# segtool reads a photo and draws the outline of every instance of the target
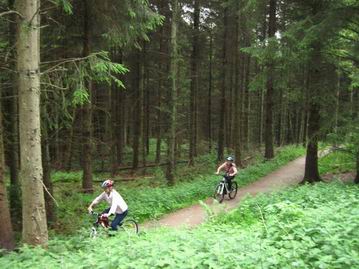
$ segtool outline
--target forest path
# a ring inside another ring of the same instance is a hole
[[[239,204],[241,200],[249,194],[253,196],[259,193],[264,193],[282,189],[286,187],[298,184],[303,179],[305,163],[305,157],[301,157],[291,162],[277,170],[246,186],[240,188],[235,199],[231,200],[228,200],[227,195],[223,202],[225,210],[229,210],[234,208]],[[158,220],[154,220],[144,223],[143,228],[152,228],[161,226],[176,227],[186,226],[189,227],[193,227],[204,222],[206,218],[206,213],[204,208],[199,204],[198,204],[185,208],[179,210],[163,216],[163,217]],[[223,206],[218,206],[218,203],[213,203],[213,198],[208,198],[205,203],[216,212],[218,209],[223,210]],[[240,175],[235,179],[240,182]]]

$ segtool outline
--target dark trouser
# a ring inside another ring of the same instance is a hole
[[[231,191],[232,187],[232,180],[236,177],[234,176],[228,176],[226,175],[225,177],[226,181],[228,184],[229,191]]]
[[[124,211],[123,213],[119,214],[116,213],[114,220],[111,223],[111,228],[112,230],[116,230],[119,228],[117,228],[118,226],[123,220],[127,215],[128,214],[128,210]],[[102,213],[102,214],[107,213],[109,212],[110,208],[105,209]]]

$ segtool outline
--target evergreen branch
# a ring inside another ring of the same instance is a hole
[[[70,58],[63,60],[50,61],[46,62],[42,62],[43,65],[53,63],[58,63],[41,73],[41,75],[51,72],[58,67],[67,63],[73,63],[80,62],[98,55],[101,53],[94,53],[84,57],[74,58]]]

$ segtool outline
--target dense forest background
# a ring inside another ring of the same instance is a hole
[[[16,219],[22,219],[24,243],[43,244],[47,242],[46,213],[48,221],[54,218],[54,204],[51,171],[82,171],[82,191],[92,193],[94,187],[93,172],[109,172],[113,178],[121,171],[145,175],[148,168],[160,166],[169,185],[176,184],[177,167],[193,167],[201,156],[212,155],[220,163],[227,154],[235,156],[237,165],[242,167],[253,152],[261,152],[266,160],[273,159],[276,147],[293,144],[306,146],[306,162],[304,182],[320,181],[318,166],[318,142],[329,142],[337,149],[351,154],[359,167],[359,1],[351,0],[242,0],[192,0],[144,0],[98,1],[90,0],[74,1],[0,0],[0,89],[1,93],[0,150],[0,201],[1,245],[11,248],[13,240],[11,231]]]

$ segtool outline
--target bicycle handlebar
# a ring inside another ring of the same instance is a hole
[[[99,216],[101,214],[94,211],[91,211],[90,215],[94,215]]]

